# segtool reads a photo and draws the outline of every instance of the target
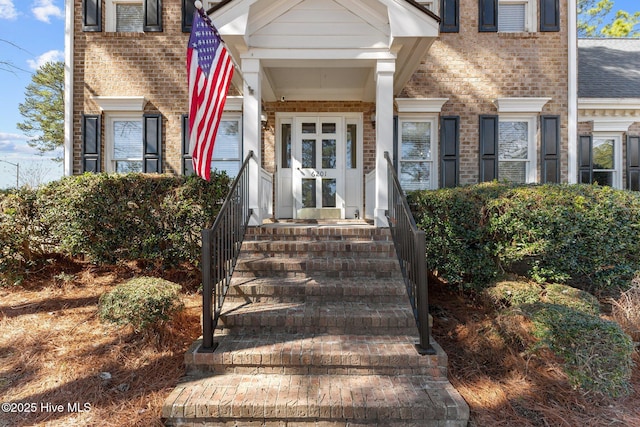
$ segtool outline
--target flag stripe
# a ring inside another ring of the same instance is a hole
[[[194,17],[191,35],[187,51],[187,69],[189,92],[189,147],[195,172],[206,180],[210,179],[211,162],[215,140],[223,111],[226,97],[233,74],[233,61],[217,32],[210,22],[206,22],[196,10]]]

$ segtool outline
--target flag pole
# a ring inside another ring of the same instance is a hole
[[[196,0],[194,3],[195,8],[205,22],[225,46],[227,46],[217,29],[204,9],[203,4],[200,0]],[[230,50],[227,48],[230,57],[234,67],[237,72],[244,83],[247,84],[247,89],[248,87],[250,93],[253,93],[253,90],[248,84],[244,78],[241,68],[238,65]]]

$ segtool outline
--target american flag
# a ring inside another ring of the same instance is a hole
[[[204,17],[196,10],[193,21],[187,52],[187,66],[189,93],[189,147],[195,173],[208,181],[210,179],[211,163],[215,139],[226,99],[227,92],[233,75],[233,61],[222,41],[219,34],[209,19]]]

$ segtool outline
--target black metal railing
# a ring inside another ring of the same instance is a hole
[[[252,211],[249,207],[249,161],[255,154],[250,151],[232,185],[229,193],[211,228],[202,230],[202,272],[203,294],[203,342],[200,352],[213,352],[218,344],[214,342],[214,334],[226,294],[230,286],[231,279],[245,234]]]
[[[421,354],[436,354],[430,343],[430,332],[428,306],[428,283],[426,259],[426,237],[424,231],[418,229],[399,181],[389,153],[385,151],[384,155],[387,161],[388,193],[388,208],[386,215],[405,282],[419,332],[420,340],[416,347]]]

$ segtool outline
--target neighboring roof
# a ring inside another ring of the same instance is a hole
[[[604,39],[578,39],[578,98],[640,98],[640,39],[625,39],[608,38]]]

